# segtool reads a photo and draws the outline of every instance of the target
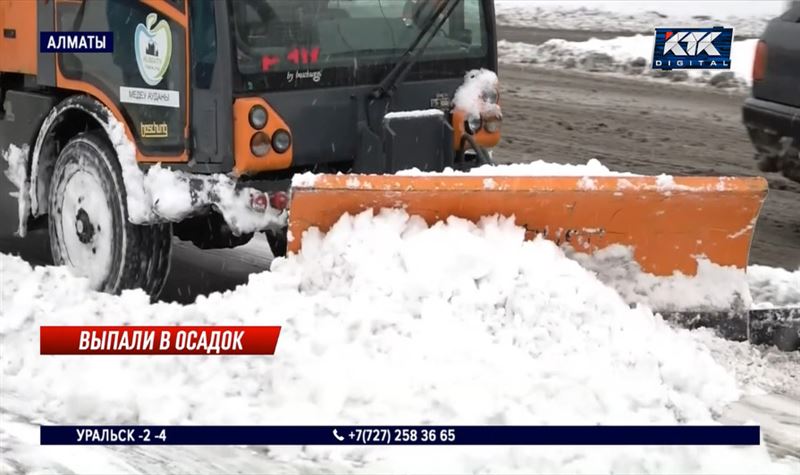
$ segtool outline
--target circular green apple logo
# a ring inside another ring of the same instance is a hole
[[[169,67],[172,51],[172,35],[168,22],[163,19],[156,24],[157,13],[150,13],[146,18],[145,24],[140,24],[136,27],[134,38],[135,54],[139,71],[144,81],[151,86],[155,86],[159,84],[165,75]]]

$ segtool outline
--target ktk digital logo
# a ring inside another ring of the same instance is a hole
[[[711,28],[655,28],[655,46],[654,50],[652,68],[664,70],[681,69],[730,69],[730,61],[733,38],[733,28],[715,27]]]

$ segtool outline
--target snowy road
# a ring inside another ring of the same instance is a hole
[[[719,420],[725,423],[743,423],[753,422],[760,425],[766,443],[773,455],[780,457],[792,456],[800,459],[800,402],[797,398],[784,395],[768,394],[759,396],[753,396],[731,404],[727,411]]]
[[[563,39],[569,41],[586,41],[592,38],[607,39],[631,35],[631,32],[597,31],[599,30],[575,30],[548,28],[533,28],[509,26],[498,26],[498,39],[513,42],[519,42],[537,45],[545,42],[551,39]]]
[[[170,274],[160,299],[169,302],[192,303],[198,295],[205,295],[212,292],[228,290],[247,282],[249,275],[268,269],[271,256],[266,240],[259,235],[246,245],[235,249],[201,250],[189,243],[173,239],[173,256]],[[48,242],[45,231],[37,230],[23,240],[15,238],[0,239],[0,252],[22,256],[27,261],[36,265],[47,265],[52,264]]]

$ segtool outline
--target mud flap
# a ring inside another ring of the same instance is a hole
[[[288,252],[297,252],[301,246],[303,233],[312,226],[326,232],[344,213],[355,214],[368,209],[403,208],[411,215],[422,216],[430,225],[452,215],[473,221],[492,215],[514,216],[517,224],[525,228],[528,240],[541,235],[560,244],[567,243],[580,252],[591,253],[616,243],[633,248],[634,258],[645,272],[662,276],[680,272],[686,275],[697,275],[697,257],[703,257],[716,264],[744,269],[748,262],[751,239],[759,212],[767,193],[767,181],[761,178],[693,177],[680,178],[631,176],[609,177],[532,177],[456,175],[395,176],[391,175],[318,175],[293,188],[289,220]]]

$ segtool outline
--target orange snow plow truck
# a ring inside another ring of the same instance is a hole
[[[343,214],[397,206],[432,223],[452,215],[475,221],[486,215],[514,216],[530,238],[540,235],[588,254],[613,244],[629,245],[641,269],[654,275],[695,274],[699,256],[723,266],[747,267],[751,236],[768,187],[762,178],[609,176],[599,177],[506,176],[484,172],[493,165],[489,151],[501,140],[502,127],[493,0],[396,0],[389,2],[351,0],[0,0],[0,139],[3,227],[21,238],[36,228],[48,229],[53,261],[89,278],[93,287],[110,293],[137,287],[157,296],[167,276],[173,235],[204,248],[235,247],[264,231],[275,254],[299,251],[304,231],[314,226],[325,232]],[[454,173],[393,174],[413,167],[425,173],[454,169]],[[481,166],[481,175],[462,173]]]

